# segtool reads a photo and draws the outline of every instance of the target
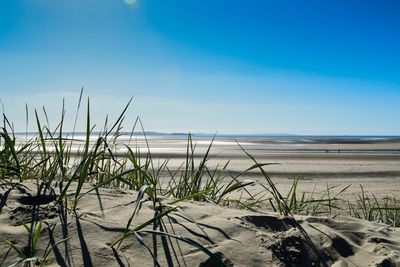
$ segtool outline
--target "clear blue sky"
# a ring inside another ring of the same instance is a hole
[[[140,114],[147,130],[171,132],[270,133],[341,134],[400,134],[400,1],[344,1],[338,0],[292,1],[262,0],[258,1],[176,0],[1,0],[0,5],[0,93],[7,113],[18,129],[24,129],[24,106],[26,101],[31,109],[46,105],[55,124],[60,112],[62,97],[66,98],[68,110],[72,116],[81,85],[85,87],[85,94],[91,97],[94,118],[99,124],[106,113],[115,117],[130,97],[135,96],[126,124],[131,125],[135,116]]]

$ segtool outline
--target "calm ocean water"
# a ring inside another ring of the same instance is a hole
[[[257,142],[270,143],[268,142],[277,143],[314,143],[318,144],[331,143],[368,143],[391,142],[400,142],[400,136],[365,135],[301,135],[279,134],[201,134],[190,134],[194,140],[206,140],[214,138],[217,140],[251,140]],[[122,132],[120,135],[120,140],[133,139],[144,139],[146,138],[150,140],[154,139],[165,140],[185,140],[188,138],[188,134],[182,133],[167,133],[149,132],[145,134],[141,132],[136,133]],[[74,139],[84,140],[86,136],[84,132],[77,132],[73,135],[72,132],[64,132],[64,138],[70,138],[74,137]],[[34,132],[24,133],[16,133],[17,139],[21,140],[25,138],[29,139],[38,135],[39,134]],[[95,139],[99,136],[99,132],[93,132],[91,135],[91,139]],[[52,136],[57,137],[57,132]]]

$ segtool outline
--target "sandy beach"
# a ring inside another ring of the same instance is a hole
[[[241,148],[252,154],[259,163],[272,163],[263,167],[283,196],[289,193],[295,179],[299,179],[297,190],[299,196],[303,193],[312,200],[317,199],[330,187],[333,211],[310,215],[289,213],[285,216],[274,211],[267,201],[250,209],[237,205],[220,205],[183,199],[177,202],[174,198],[162,196],[154,200],[137,191],[114,187],[93,189],[93,182],[83,184],[78,198],[74,197],[78,184],[74,182],[69,185],[63,205],[53,205],[62,191],[61,183],[55,183],[49,192],[45,190],[39,200],[36,196],[39,185],[33,180],[3,184],[1,188],[0,225],[1,238],[21,247],[31,242],[24,225],[38,228],[38,222],[44,223],[35,255],[46,255],[45,263],[49,266],[258,266],[400,266],[400,233],[398,229],[377,221],[360,220],[349,215],[348,202],[357,207],[362,185],[368,197],[383,201],[389,198],[398,199],[400,192],[400,141],[396,139],[326,138],[223,138],[215,138],[209,153],[207,168],[212,170],[226,165],[225,172],[243,182],[254,181],[245,189],[253,196],[262,194],[266,198],[273,196],[264,188],[270,188],[268,182],[257,168],[240,174],[254,164]],[[187,154],[187,139],[150,137],[147,142],[142,138],[135,138],[130,141],[122,136],[112,149],[116,158],[123,161],[127,155],[126,144],[145,157],[150,149],[155,171],[168,159],[168,174],[181,172]],[[196,148],[193,156],[195,165],[199,165],[211,142],[210,138],[193,138],[193,144]],[[17,263],[14,249],[4,244],[0,250],[1,267]],[[243,190],[231,192],[228,199],[252,200]],[[155,202],[167,215],[156,221],[152,218],[157,217]],[[167,178],[162,184],[169,184],[167,171],[163,170],[162,176]],[[32,256],[31,262],[44,260]],[[344,189],[337,198],[332,196]],[[120,243],[115,241],[126,235]],[[74,145],[75,149],[79,150],[79,145]]]

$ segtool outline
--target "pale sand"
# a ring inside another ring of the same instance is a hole
[[[185,219],[178,213],[171,215],[176,220],[165,221],[167,231],[193,239],[220,256],[227,266],[400,266],[400,230],[384,225],[350,218],[342,219],[335,219],[324,217],[315,217],[295,216],[296,221],[280,217],[274,213],[258,213],[215,206],[210,204],[190,202],[182,202],[180,205],[184,211],[195,219],[209,238],[194,224]],[[109,244],[120,237],[133,210],[137,193],[131,191],[116,189],[100,189],[104,215],[101,211],[96,195],[90,194],[81,199],[77,216],[67,212],[63,222],[60,215],[44,220],[50,225],[56,225],[50,232],[46,225],[40,238],[40,248],[39,255],[51,240],[57,241],[63,238],[63,228],[70,238],[67,243],[60,243],[49,257],[50,265],[79,266],[152,266],[153,262],[149,254],[137,241],[133,236],[124,241],[120,249],[114,252]],[[0,213],[0,230],[1,238],[16,241],[21,245],[26,242],[27,235],[23,226],[15,226],[16,220],[10,218],[10,213],[20,207],[27,208],[17,202],[21,194],[13,190],[8,197],[7,202]],[[180,241],[180,248],[187,265],[180,259],[181,266],[214,266],[207,255]],[[146,201],[132,225],[136,226],[151,218],[154,214],[151,203]],[[158,258],[161,266],[167,266],[161,239],[157,238]],[[15,261],[15,254],[10,254],[2,266],[7,266]],[[152,241],[150,234],[143,234],[145,242],[151,247]],[[20,208],[17,215],[30,217],[29,213]],[[7,251],[3,245],[0,250],[0,257],[3,258]],[[32,183],[25,183],[31,193],[34,187]],[[173,241],[176,254],[180,255],[177,244]],[[173,253],[169,243],[170,253]]]

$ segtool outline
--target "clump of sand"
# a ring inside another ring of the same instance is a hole
[[[210,204],[187,201],[178,203],[183,212],[172,213],[169,219],[164,218],[164,224],[157,227],[176,235],[181,235],[197,242],[210,250],[227,266],[400,266],[400,230],[388,226],[352,218],[340,219],[321,217],[296,216],[292,218],[282,217],[274,213],[259,213],[217,206]],[[45,223],[40,239],[40,248],[37,252],[39,257],[48,244],[54,244],[68,235],[68,240],[60,243],[54,247],[48,258],[50,265],[73,266],[153,266],[153,260],[150,254],[133,235],[124,240],[119,249],[113,249],[110,244],[121,236],[134,209],[137,192],[118,189],[99,189],[100,201],[96,193],[89,193],[80,200],[76,214],[57,208],[53,208],[43,203],[38,208],[37,217]],[[5,240],[15,241],[22,247],[27,241],[27,233],[21,222],[30,223],[33,206],[25,200],[30,194],[35,196],[35,185],[25,182],[20,188],[9,191],[5,188],[0,190],[1,195],[0,212],[0,229],[1,243]],[[175,266],[217,266],[212,258],[192,246],[172,238],[162,238],[157,235],[156,242],[158,261],[162,267],[172,263]],[[144,201],[138,216],[133,219],[132,227],[145,222],[154,216],[153,204],[149,201]],[[151,233],[140,233],[144,241],[153,252],[154,239]],[[18,260],[15,252],[9,252],[2,266],[7,266]],[[6,255],[8,250],[4,242],[0,248],[0,262]],[[145,229],[152,230],[152,224]]]

